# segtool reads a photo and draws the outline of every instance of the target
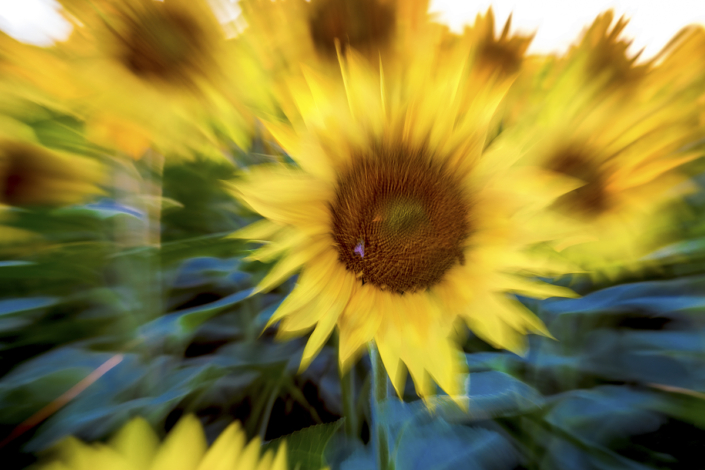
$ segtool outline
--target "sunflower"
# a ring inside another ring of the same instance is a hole
[[[695,102],[679,90],[665,86],[657,75],[662,73],[659,65],[635,65],[633,61],[596,60],[601,57],[614,57],[610,51],[624,52],[627,44],[615,43],[615,34],[625,26],[621,20],[610,33],[606,27],[611,22],[611,13],[598,18],[578,48],[555,65],[538,96],[533,99],[534,107],[525,107],[513,126],[499,136],[493,145],[510,148],[528,164],[577,180],[580,186],[557,199],[551,208],[565,229],[563,241],[556,246],[562,253],[588,270],[598,270],[608,275],[625,264],[631,264],[664,242],[658,235],[657,224],[668,222],[661,209],[688,188],[684,176],[678,175],[677,166],[701,156],[690,144],[700,138],[701,130],[698,120],[699,108]]]
[[[374,66],[384,61],[386,75],[395,74],[397,59],[416,54],[441,40],[441,34],[446,31],[447,27],[431,22],[428,12],[428,0],[244,0],[239,3],[248,26],[238,39],[250,46],[271,78],[270,87],[276,97],[276,104],[289,116],[296,113],[298,105],[295,101],[301,97],[295,92],[291,93],[286,84],[293,80],[303,80],[303,75],[308,70],[327,75],[333,84],[334,78],[339,87],[343,86],[337,54],[345,55],[349,50],[363,56]]]
[[[549,334],[541,322],[523,306],[503,294],[507,290],[536,295],[572,295],[571,291],[519,277],[518,271],[537,273],[541,266],[522,250],[529,244],[551,237],[550,227],[540,222],[539,211],[572,186],[559,176],[536,180],[548,172],[513,171],[510,155],[494,154],[488,159],[481,155],[493,113],[502,97],[495,90],[467,80],[467,62],[443,61],[430,68],[431,54],[420,54],[407,65],[406,73],[389,80],[361,56],[349,51],[341,69],[346,89],[341,93],[327,76],[308,72],[305,85],[293,84],[300,120],[287,124],[268,122],[267,127],[300,167],[279,165],[254,167],[229,187],[248,205],[267,218],[234,234],[238,237],[267,242],[251,258],[266,261],[282,257],[257,288],[266,291],[302,269],[295,288],[271,318],[269,325],[281,320],[278,335],[284,338],[314,329],[302,355],[301,369],[305,369],[338,325],[340,370],[347,371],[369,341],[374,341],[397,393],[401,396],[408,369],[422,398],[435,393],[434,381],[450,395],[460,395],[466,364],[453,339],[455,322],[462,317],[475,332],[494,346],[522,352],[525,332]]]
[[[538,75],[534,70],[526,71],[526,52],[534,36],[511,33],[511,14],[497,36],[493,9],[489,7],[485,14],[477,14],[474,25],[465,27],[463,34],[458,36],[447,31],[443,33],[440,47],[448,56],[445,60],[463,60],[463,55],[468,55],[467,59],[471,67],[471,75],[467,78],[472,82],[499,87],[502,93],[506,94],[494,117],[490,139],[500,132],[502,127],[512,122],[509,112],[521,112],[521,102],[533,94],[529,93],[531,82]]]
[[[510,35],[511,25],[511,15],[507,20],[498,37],[495,32],[495,20],[493,11],[490,7],[486,13],[477,15],[473,26],[466,26],[460,40],[467,43],[470,50],[471,59],[478,74],[482,76],[495,76],[501,80],[514,77],[520,70],[523,64],[525,54],[533,38],[533,35],[524,36],[515,33]]]
[[[649,78],[648,83],[655,93],[671,94],[683,100],[690,100],[699,104],[701,112],[700,124],[705,124],[705,27],[696,25],[691,25],[681,30],[664,48],[659,57],[659,64]]]
[[[568,52],[567,57],[570,62],[575,57],[583,56],[584,60],[582,66],[586,81],[600,81],[606,89],[619,88],[622,93],[637,85],[648,72],[656,58],[644,63],[637,63],[641,52],[631,55],[627,52],[632,42],[621,38],[622,33],[628,22],[623,16],[614,23],[614,14],[613,10],[608,10],[597,17],[590,27],[584,33],[581,41]]]
[[[77,97],[80,91],[72,79],[70,67],[59,52],[55,49],[38,47],[20,42],[0,31],[0,112],[7,113],[17,113],[20,108],[35,104],[39,104],[56,110],[69,111],[66,102]]]
[[[209,120],[216,119],[230,124],[231,137],[241,146],[247,146],[251,123],[230,84],[250,76],[241,69],[252,67],[254,62],[245,60],[241,51],[226,39],[222,28],[206,0],[131,0],[123,1],[101,0],[65,0],[61,3],[76,26],[68,41],[57,46],[70,57],[75,70],[75,78],[85,89],[83,100],[76,105],[86,115],[90,134],[98,136],[101,144],[110,143],[129,154],[144,146],[140,144],[145,138],[164,151],[186,154],[189,149],[206,150],[214,139],[212,131],[208,128]],[[140,128],[144,131],[132,139],[130,128]],[[96,133],[89,128],[94,124],[99,128]],[[252,90],[257,91],[256,83],[250,83]]]
[[[99,187],[104,177],[103,169],[99,163],[87,158],[50,149],[40,144],[29,127],[9,117],[0,116],[0,122],[3,128],[0,132],[0,208],[4,206],[27,207],[40,206],[49,207],[79,203],[102,192]]]
[[[209,449],[199,420],[191,414],[180,419],[161,445],[157,436],[147,422],[141,418],[135,418],[122,427],[107,444],[86,444],[72,437],[66,439],[53,448],[54,458],[39,467],[45,470],[91,470],[95,469],[116,470],[229,470],[285,470],[287,467],[286,444],[280,445],[275,455],[269,450],[260,458],[260,442],[257,436],[246,445],[246,436],[238,422],[234,422],[223,431]]]
[[[374,61],[378,60],[380,54],[387,56],[398,44],[399,40],[411,32],[417,32],[427,21],[428,0],[413,0],[409,1],[393,0],[244,0],[240,2],[245,19],[250,27],[243,34],[257,47],[264,60],[269,62],[270,69],[275,72],[289,68],[297,68],[299,64],[317,62],[317,67],[331,66],[336,70],[338,62],[337,55],[339,48],[343,53],[350,48]]]

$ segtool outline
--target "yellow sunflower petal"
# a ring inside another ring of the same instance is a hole
[[[183,416],[169,434],[155,456],[152,464],[149,470],[195,470],[206,452],[207,445],[204,433],[200,423],[196,417],[192,415]]]
[[[251,224],[229,235],[228,238],[249,239],[255,241],[268,241],[283,228],[281,225],[275,224],[270,221],[265,219]]]
[[[135,470],[147,470],[150,466],[155,456],[159,446],[159,440],[151,427],[143,418],[138,417],[133,419],[121,428],[111,440],[110,444],[114,449],[128,460]]]
[[[237,463],[238,465],[238,470],[256,470],[259,458],[260,446],[260,440],[259,436],[257,436],[250,441],[241,454],[239,459]]]
[[[305,370],[331,334],[336,324],[340,314],[349,302],[355,278],[344,270],[339,269],[334,272],[334,276],[322,292],[320,297],[314,308],[318,309],[324,313],[310,337],[304,349],[303,355],[299,371]]]
[[[271,466],[271,470],[287,470],[287,449],[286,442],[282,442],[278,447],[274,461]]]
[[[244,433],[240,427],[239,422],[234,422],[227,427],[218,437],[211,447],[207,451],[197,470],[228,470],[232,468],[234,463],[238,461],[238,457],[244,445],[245,438]]]
[[[293,248],[289,254],[277,263],[256,288],[255,293],[269,290],[280,283],[295,272],[299,270],[303,265],[315,257],[323,253],[328,247],[330,242],[327,238],[323,238],[305,245]]]

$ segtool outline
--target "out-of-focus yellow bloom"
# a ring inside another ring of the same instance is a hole
[[[593,23],[584,33],[581,41],[568,52],[567,58],[570,63],[580,57],[584,58],[581,67],[586,82],[600,82],[603,87],[607,89],[619,88],[621,92],[627,92],[644,78],[652,64],[648,62],[641,64],[636,63],[641,53],[630,56],[626,51],[632,43],[620,37],[628,22],[623,16],[613,26],[614,12],[610,10],[599,15]]]
[[[344,54],[349,48],[377,63],[381,54],[384,57],[392,53],[409,54],[413,52],[405,49],[413,33],[421,31],[428,21],[428,0],[274,0],[242,0],[240,4],[249,27],[243,34],[257,49],[269,70],[278,75],[296,72],[301,64],[306,64],[316,69],[326,69],[335,72],[338,68],[338,50]]]
[[[558,199],[552,208],[566,229],[564,242],[558,246],[562,253],[585,268],[610,275],[612,270],[636,261],[659,244],[653,225],[666,220],[659,210],[679,192],[686,191],[685,178],[675,172],[676,167],[701,155],[689,145],[703,136],[698,121],[699,106],[682,92],[660,80],[661,65],[638,65],[625,55],[626,43],[617,38],[624,25],[622,20],[610,31],[612,16],[609,12],[600,16],[586,34],[583,40],[567,57],[557,60],[534,97],[522,109],[521,115],[514,114],[515,125],[504,131],[492,145],[514,149],[513,154],[522,155],[524,164],[535,166],[575,179],[581,186]]]
[[[268,451],[260,458],[260,441],[257,436],[247,444],[245,434],[238,422],[234,422],[223,431],[209,449],[199,420],[194,415],[187,415],[181,419],[171,431],[161,445],[157,436],[146,421],[138,417],[128,423],[106,444],[97,443],[86,444],[70,436],[54,448],[55,458],[41,466],[41,470],[242,470],[287,470],[286,444],[282,444],[274,455],[272,451]]]
[[[523,64],[525,54],[534,36],[524,36],[517,34],[510,35],[511,25],[511,16],[509,17],[502,30],[501,34],[497,37],[495,31],[495,20],[493,11],[490,7],[484,15],[478,14],[473,26],[466,26],[463,34],[460,39],[470,51],[471,61],[478,78],[493,79],[500,81],[514,78],[520,70]]]
[[[213,121],[220,121],[237,144],[247,148],[252,122],[230,82],[246,79],[249,75],[240,69],[256,66],[231,42],[226,41],[223,29],[206,0],[124,0],[63,0],[63,4],[75,25],[74,32],[68,41],[58,46],[71,60],[76,80],[84,89],[83,101],[76,104],[86,117],[89,135],[95,135],[101,144],[110,144],[134,156],[145,136],[162,152],[189,155],[195,150],[204,153],[216,140],[211,125]],[[142,129],[134,135],[129,129]],[[248,83],[256,90],[256,83]]]
[[[72,78],[72,72],[69,64],[65,61],[60,52],[52,48],[43,48],[22,43],[0,31],[0,112],[20,113],[23,107],[33,104],[37,104],[70,113],[67,103],[76,97],[80,92],[79,88]]]
[[[428,13],[428,0],[244,0],[239,3],[248,26],[238,39],[250,45],[263,67],[271,77],[270,87],[280,108],[288,115],[294,114],[298,108],[296,92],[289,89],[288,84],[290,79],[301,79],[309,71],[329,76],[342,90],[343,86],[339,63],[339,54],[342,58],[351,51],[364,58],[373,67],[378,68],[382,64],[386,75],[390,77],[401,70],[397,66],[399,62],[423,54],[441,40],[441,33],[448,28],[432,22]]]
[[[682,29],[664,49],[657,67],[648,78],[648,83],[653,89],[654,93],[669,93],[683,100],[689,100],[698,104],[700,108],[700,120],[701,128],[705,128],[705,27],[693,25]]]
[[[515,274],[520,270],[537,273],[542,268],[522,251],[528,244],[551,237],[550,227],[542,223],[539,211],[573,186],[566,186],[563,178],[539,172],[512,170],[512,155],[498,154],[482,157],[488,126],[503,95],[477,81],[468,81],[467,61],[440,61],[432,54],[421,54],[405,64],[405,72],[389,77],[353,51],[341,62],[344,92],[323,74],[307,73],[305,82],[291,83],[298,109],[291,125],[271,122],[266,125],[301,169],[280,165],[251,168],[231,189],[267,219],[236,233],[236,237],[268,242],[251,257],[262,261],[282,257],[257,288],[266,291],[303,268],[296,287],[273,316],[269,324],[280,321],[279,337],[299,335],[314,328],[303,354],[302,370],[318,353],[337,324],[341,370],[349,369],[369,341],[374,341],[393,384],[401,396],[407,367],[422,398],[435,393],[434,381],[450,395],[460,395],[466,365],[452,338],[455,320],[462,317],[475,332],[494,346],[522,352],[527,332],[549,334],[539,319],[520,304],[507,299],[504,290],[538,296],[573,295],[569,290],[527,280]]]
[[[103,167],[97,162],[84,157],[48,149],[35,140],[32,131],[26,126],[7,117],[0,117],[3,128],[0,132],[0,206],[56,206],[79,203],[102,192],[99,187],[104,177]]]
[[[471,71],[468,79],[472,83],[479,83],[497,88],[497,92],[502,94],[507,93],[494,115],[491,134],[495,134],[510,122],[512,117],[507,114],[520,112],[523,103],[527,98],[531,78],[537,75],[525,71],[526,52],[534,35],[522,35],[511,32],[511,15],[508,19],[498,37],[495,30],[495,20],[493,11],[490,7],[485,14],[477,14],[474,25],[465,27],[463,34],[459,36],[446,31],[443,35],[438,54],[446,60],[467,61]]]

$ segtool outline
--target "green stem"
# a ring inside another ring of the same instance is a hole
[[[261,440],[264,440],[268,426],[274,404],[279,395],[280,387],[279,381],[277,384],[273,387],[265,406],[263,415],[261,420],[259,429],[258,434]]]
[[[353,438],[357,437],[357,417],[354,404],[355,402],[354,397],[355,393],[354,384],[354,366],[344,374],[341,373],[340,381],[341,389],[341,394],[343,409],[343,415],[345,419],[345,430],[346,434],[349,438]]]
[[[388,398],[388,377],[382,361],[376,346],[370,343],[369,349],[372,366],[372,374],[371,413],[373,422],[371,426],[373,434],[375,452],[377,457],[377,468],[380,470],[389,470],[390,466],[389,457],[389,441],[386,428],[383,424],[379,422],[379,407],[380,403]]]

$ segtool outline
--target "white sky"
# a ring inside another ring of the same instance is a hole
[[[614,8],[618,17],[625,13],[631,20],[625,31],[625,36],[635,39],[632,48],[633,53],[645,47],[642,59],[652,56],[682,27],[691,23],[705,24],[705,0],[514,0],[431,0],[431,11],[439,13],[440,19],[456,31],[461,31],[464,24],[473,22],[476,14],[484,11],[492,4],[498,23],[502,24],[513,11],[513,29],[524,32],[537,32],[529,52],[562,52],[599,13],[609,8]],[[42,45],[64,38],[69,34],[71,28],[56,11],[58,7],[54,0],[0,0],[0,28],[20,40]],[[231,17],[238,11],[234,4],[233,9],[225,14]]]

